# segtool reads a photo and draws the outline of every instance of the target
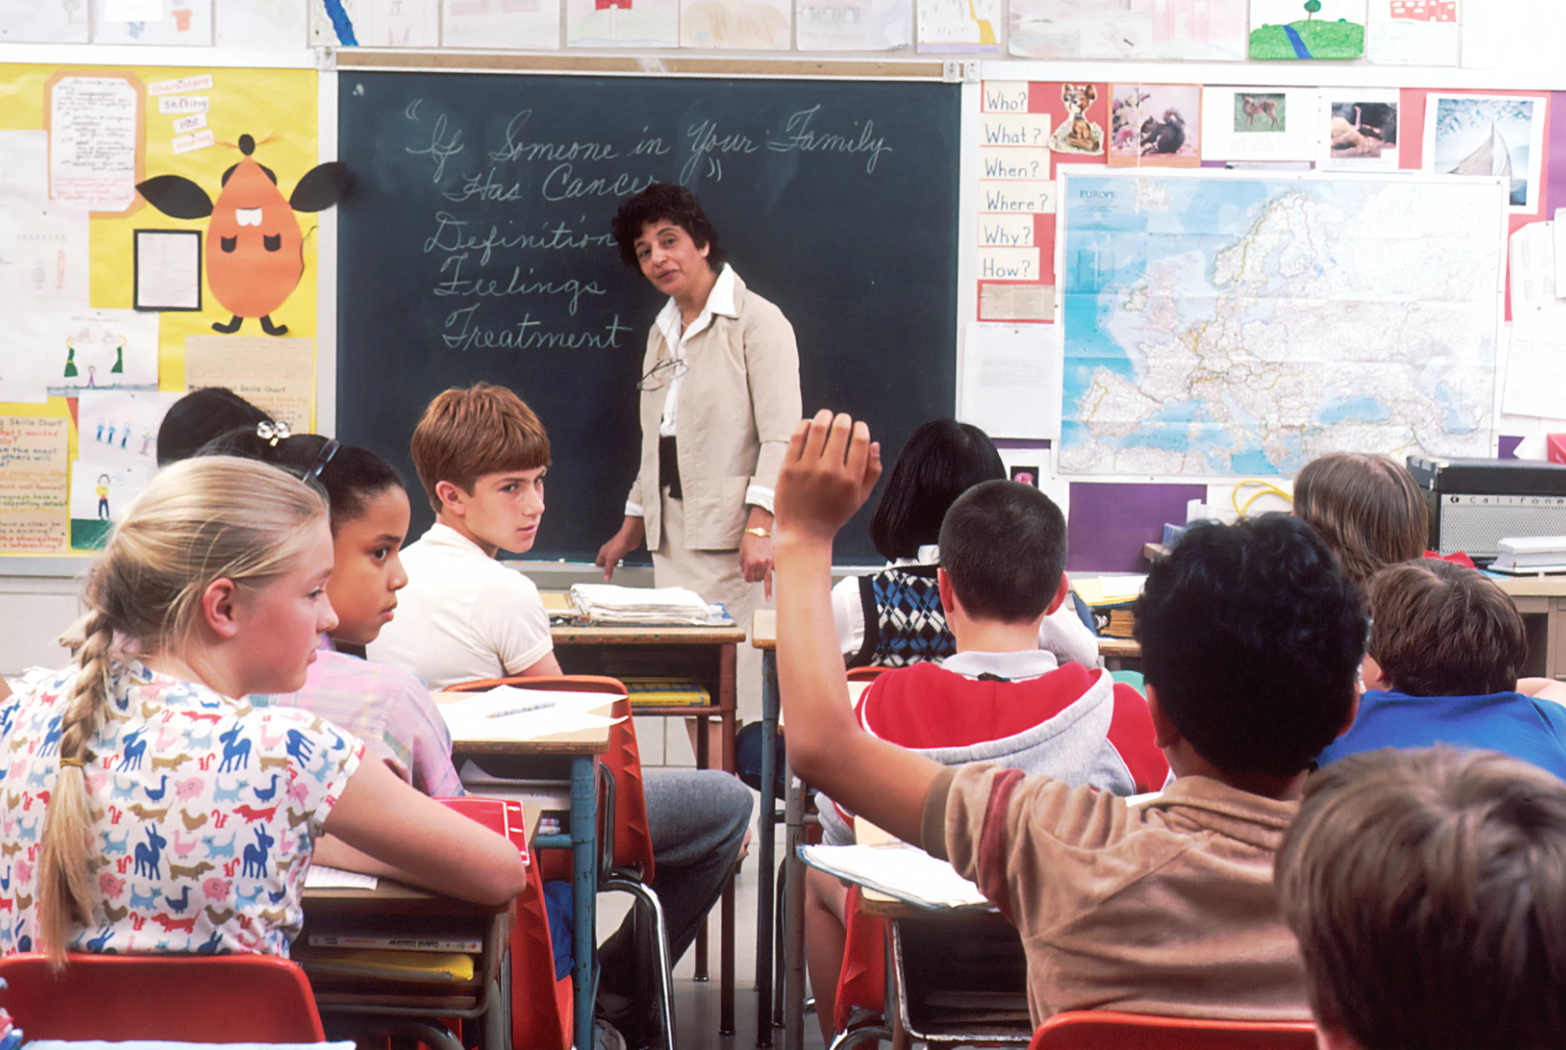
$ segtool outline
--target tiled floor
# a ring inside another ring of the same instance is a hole
[[[677,1050],[747,1050],[756,1046],[757,1000],[755,985],[756,903],[759,869],[755,847],[742,867],[736,889],[736,1033],[730,1037],[719,1034],[718,935],[718,908],[713,909],[709,930],[712,980],[700,983],[693,980],[694,949],[675,967]],[[601,937],[617,928],[628,906],[628,897],[607,893],[601,897],[598,918]],[[822,1050],[822,1040],[813,1016],[806,1014],[805,1050]],[[682,723],[671,722],[670,742],[677,740],[688,750]],[[772,1031],[772,1046],[781,1049],[784,1034],[781,1028]],[[777,829],[777,857],[782,858],[783,827]]]

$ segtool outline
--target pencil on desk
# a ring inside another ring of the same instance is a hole
[[[551,708],[555,706],[555,701],[547,700],[536,703],[507,709],[486,714],[485,718],[499,718]]]

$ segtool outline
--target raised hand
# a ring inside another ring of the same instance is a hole
[[[868,424],[822,409],[812,420],[803,420],[794,428],[775,491],[775,534],[781,538],[808,538],[830,541],[842,525],[866,502],[882,471],[879,444],[871,441]]]

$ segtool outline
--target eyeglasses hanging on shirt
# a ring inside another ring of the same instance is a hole
[[[688,370],[688,363],[684,358],[662,358],[640,378],[637,384],[637,390],[641,392],[652,392],[666,388],[671,382],[684,376]]]

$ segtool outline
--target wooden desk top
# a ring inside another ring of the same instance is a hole
[[[1493,579],[1502,591],[1513,597],[1566,598],[1566,576],[1541,576],[1502,577]]]
[[[955,917],[990,914],[998,914],[998,908],[989,903],[958,908],[926,908],[862,887],[861,912],[868,916],[895,920],[940,917]]]
[[[605,726],[552,734],[524,740],[508,739],[488,741],[466,740],[453,740],[453,755],[464,757],[497,756],[529,756],[542,755],[565,756],[600,754],[607,753],[610,726]],[[470,692],[441,692],[431,694],[436,703],[451,703],[475,696]],[[602,712],[607,716],[613,697]]]
[[[496,915],[508,910],[511,904],[486,905],[417,888],[383,877],[374,890],[338,888],[307,888],[302,892],[301,901],[307,921],[311,915],[363,913],[432,915]]]
[[[583,626],[567,625],[550,625],[551,638],[556,645],[701,646],[733,644],[744,644],[747,634],[741,625],[723,626]]]
[[[751,643],[754,648],[762,650],[774,650],[776,646],[776,610],[758,610],[754,613],[751,634]],[[1133,639],[1097,638],[1098,649],[1101,656],[1110,657],[1134,658],[1140,655],[1140,647]]]

